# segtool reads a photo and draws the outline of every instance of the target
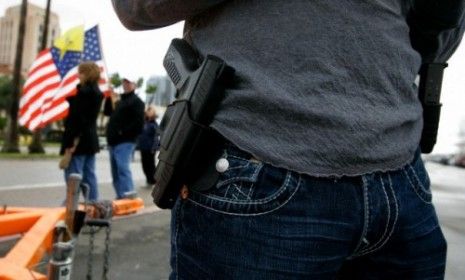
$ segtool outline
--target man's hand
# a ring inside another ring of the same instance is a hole
[[[65,153],[68,153],[73,154],[75,152],[76,148],[74,145],[73,147],[67,148],[65,151]]]
[[[78,147],[79,142],[79,138],[75,138],[73,142],[73,146],[66,149],[65,148],[65,153],[67,152],[71,154],[73,154],[75,152],[77,145]]]

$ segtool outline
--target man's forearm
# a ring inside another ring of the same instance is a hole
[[[196,15],[214,6],[227,0],[112,0],[113,5],[116,12],[123,25],[131,30],[144,30],[162,27],[170,25]]]

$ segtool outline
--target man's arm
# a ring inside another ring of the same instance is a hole
[[[411,13],[409,17],[409,25],[411,29],[410,35],[413,47],[422,55],[423,63],[434,62],[446,62],[454,52],[460,43],[465,29],[465,0],[413,0]]]
[[[164,27],[186,19],[196,15],[204,11],[213,6],[223,2],[227,0],[112,0],[114,8],[120,20],[125,27],[131,30],[143,30]]]
[[[112,90],[110,96],[104,98],[104,103],[103,114],[108,117],[110,117],[114,111],[116,104],[118,101],[118,97],[116,93]]]

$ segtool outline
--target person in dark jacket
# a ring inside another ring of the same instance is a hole
[[[82,183],[87,184],[89,188],[87,195],[89,200],[93,201],[98,200],[99,195],[97,185],[97,180],[95,172],[95,155],[99,150],[99,145],[96,127],[96,122],[103,98],[103,95],[98,86],[98,81],[100,77],[100,68],[93,62],[83,62],[78,67],[79,78],[80,82],[77,86],[77,94],[67,98],[69,105],[69,112],[65,122],[65,129],[62,140],[60,154],[71,154],[71,159],[65,168],[64,172],[66,182],[71,173],[79,173],[82,177]]]
[[[118,199],[124,198],[129,194],[134,192],[134,185],[130,168],[130,163],[137,138],[142,131],[144,123],[144,103],[135,94],[135,84],[127,79],[123,79],[122,84],[124,92],[119,100],[111,110],[107,110],[106,114],[110,116],[106,134],[107,138],[107,142],[109,147],[113,185]]]
[[[159,145],[159,132],[158,125],[156,121],[157,116],[155,106],[151,105],[145,110],[145,122],[143,130],[138,140],[138,145],[140,152],[143,171],[146,177],[147,187],[151,187],[155,184],[155,180],[154,176],[156,168],[155,163],[155,155]]]

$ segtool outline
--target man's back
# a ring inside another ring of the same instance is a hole
[[[132,1],[112,0],[122,23],[130,29],[150,29],[169,25],[181,20],[186,20],[186,36],[200,53],[217,55],[235,68],[239,81],[235,88],[229,90],[212,126],[237,146],[267,163],[311,175],[324,176],[358,175],[381,170],[393,170],[409,162],[418,146],[422,128],[422,111],[414,81],[422,62],[434,61],[445,62],[457,47],[463,34],[463,20],[464,4],[463,0],[435,1],[391,0],[366,1],[352,0],[345,1],[269,0],[216,0],[194,1],[168,0],[152,1],[136,0]]]
[[[240,148],[273,165],[313,175],[354,175],[381,170],[396,169],[410,160],[418,146],[422,125],[422,111],[417,96],[414,80],[421,63],[421,56],[411,47],[406,16],[405,1],[395,0],[373,1],[301,1],[255,0],[251,1],[229,1],[206,12],[187,22],[191,42],[202,54],[214,54],[222,58],[235,68],[240,81],[234,89],[229,90],[212,126]]]
[[[463,34],[465,9],[463,0],[432,1],[426,0],[381,0],[371,1],[349,0],[210,0],[196,1],[174,0],[112,0],[123,24],[132,29],[158,28],[186,19],[186,37],[200,53],[217,55],[236,69],[238,83],[229,89],[212,124],[229,142],[218,144],[223,154],[205,167],[206,171],[194,184],[186,180],[172,210],[171,245],[171,278],[196,279],[432,279],[443,279],[447,246],[433,206],[429,179],[418,149],[422,125],[422,110],[414,81],[422,63],[446,61],[456,48]]]

